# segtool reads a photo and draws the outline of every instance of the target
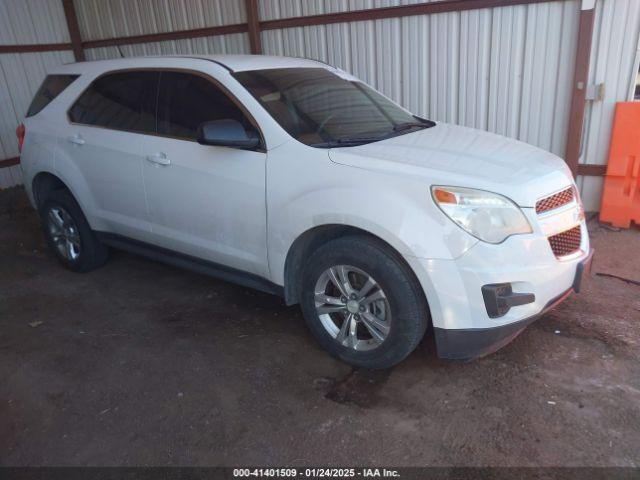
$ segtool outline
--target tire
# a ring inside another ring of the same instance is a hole
[[[40,212],[44,234],[49,247],[64,267],[75,272],[87,272],[104,265],[108,258],[108,248],[98,240],[95,234],[91,229],[79,205],[68,190],[55,190],[50,193],[41,207]]]
[[[399,254],[380,241],[364,236],[350,236],[331,241],[319,248],[312,254],[303,270],[301,304],[305,320],[313,335],[323,348],[335,357],[353,366],[371,369],[389,368],[403,360],[418,346],[424,335],[430,320],[426,299],[417,279]],[[338,287],[338,283],[343,283],[343,288]],[[341,282],[346,276],[347,282]]]

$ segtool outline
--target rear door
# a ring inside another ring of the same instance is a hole
[[[156,98],[159,75],[158,71],[120,71],[106,74],[94,80],[69,109],[68,114],[70,124],[60,141],[56,164],[60,170],[79,172],[87,192],[79,192],[79,196],[89,205],[84,205],[98,229],[141,240],[149,240],[151,230],[144,188],[141,153],[143,134],[155,132],[155,118]],[[65,167],[62,162],[72,162]],[[80,188],[79,182],[73,182]]]
[[[196,142],[197,127],[205,121],[229,119],[240,121],[247,130],[256,130],[255,124],[237,101],[213,78],[189,71],[163,71],[159,80],[157,136],[145,136],[143,148],[145,183],[155,243],[163,247],[237,269],[264,276],[268,275],[266,247],[265,169],[266,152],[202,145]]]

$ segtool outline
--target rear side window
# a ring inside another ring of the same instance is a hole
[[[32,101],[27,112],[26,117],[30,117],[35,115],[41,111],[74,81],[80,76],[78,75],[47,75]]]
[[[159,73],[150,71],[129,71],[104,75],[93,82],[76,101],[69,111],[69,117],[72,122],[82,124],[135,132],[148,133],[155,132],[155,110]]]
[[[162,72],[160,82],[160,89],[158,97],[158,133],[164,135],[180,138],[195,140],[197,136],[197,128],[201,123],[214,120],[231,119],[239,121],[248,132],[255,129],[239,107],[217,86],[209,80],[203,77],[189,73],[177,72]]]

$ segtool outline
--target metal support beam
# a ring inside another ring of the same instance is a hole
[[[353,22],[408,17],[406,16],[426,15],[449,12],[457,12],[481,9],[551,2],[555,0],[441,0],[389,7],[385,7],[315,15],[260,21],[260,29],[265,30],[279,29]]]
[[[20,164],[20,157],[12,157],[14,158],[3,159],[5,160],[0,160],[0,169],[2,168],[6,168]]]
[[[96,48],[121,45],[129,45],[174,40],[189,39],[241,33],[247,32],[247,24],[235,24],[195,29],[173,31],[160,33],[139,35],[126,37],[119,37],[96,40],[84,41],[82,44],[85,49],[90,48]]]
[[[591,1],[588,9],[581,9],[579,21],[578,42],[575,65],[573,91],[569,117],[569,122],[565,156],[565,160],[574,175],[578,176],[578,168],[582,139],[582,135],[586,104],[586,98],[593,34],[595,15],[595,7]]]
[[[262,54],[260,26],[259,17],[258,0],[245,0],[247,22],[250,47],[251,54]]]
[[[0,54],[27,53],[57,51],[72,50],[72,43],[59,43],[57,44],[31,44],[9,45],[0,45]]]
[[[607,165],[586,164],[580,164],[577,168],[577,174],[585,176],[604,176],[606,173]]]
[[[82,41],[77,17],[73,0],[62,0],[62,2],[67,24],[75,59],[78,63],[85,60],[84,51],[82,45]]]

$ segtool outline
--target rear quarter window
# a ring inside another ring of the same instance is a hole
[[[26,117],[30,117],[35,115],[41,111],[80,76],[78,75],[48,75],[38,90],[30,105],[26,114]]]

